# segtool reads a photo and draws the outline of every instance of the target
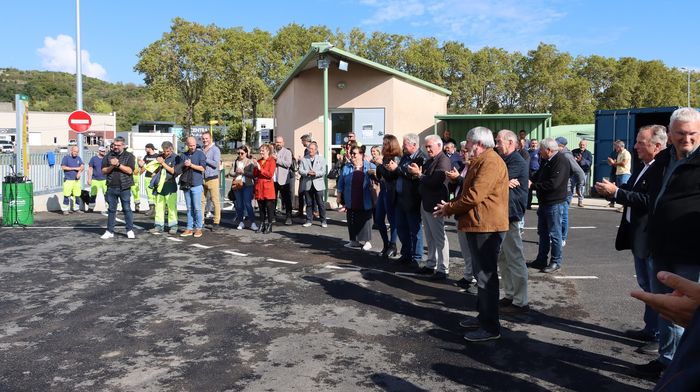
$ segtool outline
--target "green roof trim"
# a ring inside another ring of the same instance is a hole
[[[548,113],[519,113],[515,114],[457,114],[439,115],[435,115],[434,118],[440,120],[447,120],[470,119],[544,119],[551,118],[552,114]]]
[[[423,87],[445,95],[451,95],[451,91],[447,89],[397,70],[364,58],[346,51],[336,48],[328,42],[317,42],[312,44],[311,48],[295,67],[287,78],[283,82],[273,95],[273,99],[277,99],[282,92],[298,74],[302,72],[309,62],[315,60],[317,54],[331,54],[344,60],[348,60],[388,74]]]

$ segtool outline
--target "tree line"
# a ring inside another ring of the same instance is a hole
[[[140,52],[134,69],[144,77],[145,87],[132,84],[110,83],[84,77],[84,105],[87,111],[118,113],[117,129],[124,130],[143,120],[173,121],[188,127],[194,124],[205,124],[214,119],[229,128],[228,140],[248,140],[249,128],[243,126],[243,120],[272,116],[272,95],[309,49],[312,42],[328,41],[337,47],[451,90],[447,113],[552,113],[554,124],[591,123],[596,109],[615,109],[632,107],[683,106],[687,104],[687,73],[667,66],[660,60],[645,61],[630,57],[612,58],[595,55],[575,57],[544,42],[526,53],[489,47],[471,51],[465,43],[378,32],[366,33],[356,27],[346,33],[323,25],[307,26],[291,23],[272,33],[260,29],[224,28],[214,25],[203,25],[175,17],[169,30]],[[32,110],[71,111],[74,107],[74,75],[53,72],[20,71],[11,69],[0,72],[0,101],[11,101],[16,92],[29,94]],[[700,89],[694,80],[692,102],[697,104]]]

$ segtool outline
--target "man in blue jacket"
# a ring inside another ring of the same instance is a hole
[[[498,261],[498,265],[501,272],[504,292],[504,297],[499,302],[500,311],[504,313],[521,313],[529,310],[527,289],[528,279],[528,273],[523,250],[523,246],[519,223],[524,216],[527,200],[529,169],[527,163],[520,154],[516,152],[518,140],[514,132],[507,130],[501,130],[496,137],[496,148],[506,164],[508,170],[509,184],[509,229],[502,243]]]

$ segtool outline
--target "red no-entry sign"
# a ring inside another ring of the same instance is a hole
[[[68,124],[70,128],[76,132],[80,133],[84,132],[88,130],[92,122],[91,116],[87,112],[80,110],[76,110],[69,115],[68,120]]]

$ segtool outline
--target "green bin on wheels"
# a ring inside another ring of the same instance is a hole
[[[3,226],[8,226],[19,225],[28,226],[33,224],[33,186],[32,182],[2,182],[2,189]]]

